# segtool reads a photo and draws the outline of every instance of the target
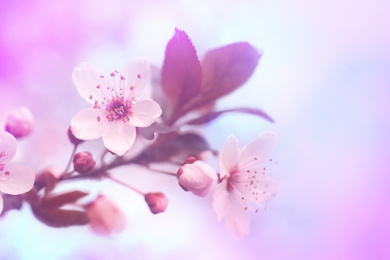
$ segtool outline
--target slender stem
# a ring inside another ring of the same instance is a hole
[[[71,154],[70,158],[66,167],[64,171],[62,172],[65,174],[66,174],[72,162],[72,160],[78,146],[78,144],[75,144],[73,148],[73,150]]]
[[[107,173],[106,177],[111,180],[115,182],[132,190],[143,196],[145,195],[144,193],[137,189],[133,187],[128,184],[121,181],[108,174]]]
[[[178,174],[170,172],[162,170],[156,169],[153,168],[149,166],[145,166],[146,168],[152,171],[165,174],[172,176],[176,176]]]

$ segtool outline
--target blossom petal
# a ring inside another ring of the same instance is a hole
[[[79,139],[85,140],[89,140],[96,139],[102,136],[104,129],[108,122],[103,110],[99,109],[89,108],[81,111],[71,120],[71,128],[73,135]]]
[[[229,195],[229,193],[227,189],[227,181],[225,178],[216,188],[213,193],[211,199],[210,203],[211,207],[211,211],[213,216],[217,221],[221,221],[225,216],[226,214],[226,210],[228,207],[229,199],[228,201]]]
[[[29,168],[25,166],[17,165],[9,165],[3,172],[9,172],[8,178],[0,180],[0,190],[1,192],[13,195],[21,194],[30,191],[33,186],[35,179],[35,175],[33,171]]]
[[[0,196],[0,215],[3,209],[3,199],[1,193]]]
[[[275,143],[277,138],[276,134],[271,132],[267,132],[254,139],[253,141],[242,148],[242,150],[240,158],[239,167],[243,165],[247,165],[253,161],[255,163],[260,163],[264,161],[271,150]]]
[[[89,103],[94,104],[96,99],[100,103],[106,96],[106,99],[111,99],[113,91],[107,90],[107,88],[112,89],[113,87],[113,82],[111,78],[106,75],[104,71],[97,67],[91,64],[86,62],[82,62],[73,70],[72,74],[72,78],[77,90],[81,96]],[[96,87],[100,85],[100,88]]]
[[[136,135],[136,131],[135,127],[129,124],[119,120],[117,121],[109,122],[103,133],[102,137],[105,147],[112,152],[118,155],[118,156],[122,156],[130,149],[133,144],[135,140]]]
[[[131,86],[135,97],[138,97],[141,93],[146,85],[149,77],[149,68],[145,57],[137,57],[129,62],[125,66],[121,72],[125,78],[124,97],[126,100],[131,94]]]
[[[15,156],[17,147],[17,142],[14,136],[7,132],[3,131],[4,132],[0,132],[0,163],[8,163]]]
[[[243,238],[249,234],[250,222],[250,215],[248,210],[246,210],[244,205],[240,202],[238,197],[231,191],[228,198],[229,203],[226,209],[225,223],[226,227],[231,234],[235,237],[239,239]]]
[[[146,99],[145,100],[141,100],[134,105],[131,110],[133,112],[133,116],[134,117],[130,118],[130,123],[135,126],[140,127],[145,127],[149,126],[161,115],[162,111],[158,103],[152,100]]]
[[[217,175],[215,171],[211,166],[207,164],[202,161],[195,161],[193,164],[200,169],[213,180],[218,180]]]
[[[234,135],[230,135],[227,140],[222,149],[220,154],[219,161],[220,178],[222,179],[226,176],[230,176],[229,175],[232,170],[236,165],[237,164],[240,153],[240,148],[239,150],[238,142]]]

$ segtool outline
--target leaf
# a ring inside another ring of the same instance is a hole
[[[175,29],[175,34],[168,43],[166,48],[164,64],[162,70],[162,87],[167,97],[173,105],[173,109],[177,109],[194,97],[198,95],[201,91],[202,71],[200,63],[196,53],[196,50],[187,34],[179,29]]]
[[[217,111],[213,112],[207,114],[192,120],[186,123],[186,124],[191,125],[195,125],[204,124],[209,122],[215,119],[221,115],[225,113],[233,112],[237,112],[251,114],[261,117],[267,120],[267,121],[274,122],[274,120],[262,110],[254,108],[238,108],[234,109],[230,109],[221,111]]]
[[[202,84],[202,89],[203,103],[213,102],[218,98],[227,94],[235,90],[246,82],[251,76],[258,64],[261,54],[252,46],[248,43],[244,42],[238,42],[207,52],[202,62],[203,79]]]
[[[35,204],[31,204],[32,210],[37,219],[49,226],[56,227],[66,227],[76,225],[85,225],[89,223],[89,219],[85,211],[73,210],[68,210],[56,208],[46,208],[34,203]]]
[[[178,134],[177,132],[172,132],[167,134],[160,134],[156,142],[139,155],[137,159],[140,164],[148,164],[152,162],[160,162],[169,161],[170,158],[179,156],[185,159],[192,156],[197,157],[199,153],[206,150],[210,150],[210,147],[206,140],[201,136],[197,134],[193,133]]]
[[[47,196],[43,197],[40,201],[41,206],[46,207],[53,207],[57,208],[62,206],[66,204],[73,203],[79,199],[89,194],[84,192],[78,191],[72,191],[70,192],[69,192],[53,196]]]
[[[173,140],[170,144],[172,146],[177,148],[180,152],[185,152],[189,154],[185,157],[194,156],[195,156],[199,153],[206,150],[210,149],[210,147],[206,140],[201,136],[197,134],[193,133],[187,133],[179,136]]]

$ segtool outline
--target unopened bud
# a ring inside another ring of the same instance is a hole
[[[208,195],[217,180],[217,175],[214,169],[210,166],[202,161],[198,161],[194,158],[190,156],[185,162],[183,166],[178,170],[177,175],[178,180],[179,184],[185,191],[189,191],[200,197],[204,197]]]
[[[67,132],[69,139],[72,144],[77,145],[85,141],[80,139],[79,139],[74,136],[70,127],[69,127]]]
[[[82,152],[80,153],[76,153],[73,158],[74,168],[75,171],[81,174],[86,173],[92,170],[95,165],[95,162],[90,152]]]
[[[104,196],[100,194],[95,201],[85,207],[90,221],[90,225],[93,231],[99,234],[104,235],[108,235],[112,233],[117,233],[121,231],[125,228],[126,223],[125,218],[121,211],[117,208],[118,207],[114,204]]]
[[[152,213],[155,214],[161,213],[165,211],[167,207],[168,203],[168,199],[163,193],[159,192],[154,192],[156,193],[149,193],[145,194],[145,200],[147,203]]]
[[[32,114],[30,110],[26,107],[22,107],[16,110],[15,110],[8,116],[7,121],[5,126],[5,130],[10,133],[16,138],[20,138],[26,136],[30,134],[33,128],[34,123],[34,119]]]

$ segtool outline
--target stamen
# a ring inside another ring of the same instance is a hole
[[[141,74],[139,74],[136,76],[140,79],[141,78]]]

